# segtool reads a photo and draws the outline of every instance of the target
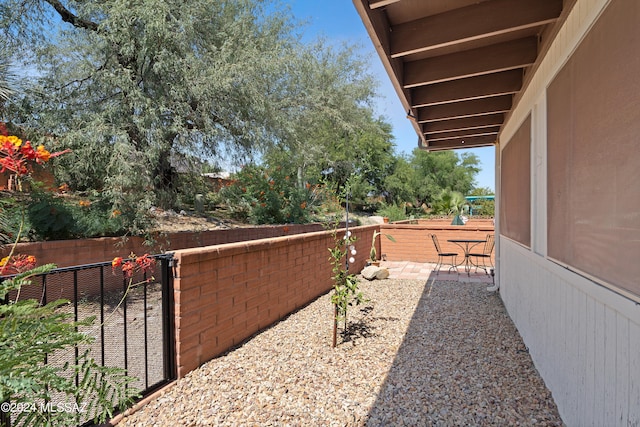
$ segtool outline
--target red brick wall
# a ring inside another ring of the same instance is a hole
[[[254,229],[237,229],[187,235],[172,236],[171,249],[184,245],[205,244],[211,245],[189,249],[175,250],[176,263],[174,285],[176,348],[179,377],[217,356],[331,289],[332,285],[332,274],[328,248],[334,246],[330,231],[324,231],[222,244],[210,243],[227,238],[246,239],[262,234],[300,232],[295,225],[283,230],[282,226]],[[491,221],[470,221],[464,226],[450,226],[450,220],[432,221],[420,221],[415,224],[388,224],[350,228],[358,239],[355,244],[358,252],[352,271],[357,273],[364,267],[369,255],[373,233],[378,229],[395,237],[396,243],[382,236],[377,239],[378,255],[384,254],[388,261],[436,262],[437,256],[428,234],[433,233],[438,235],[444,250],[461,250],[445,240],[452,238],[465,238],[480,239],[493,232]],[[58,262],[83,263],[77,261],[78,253],[91,260],[86,262],[100,261],[131,252],[153,251],[141,246],[139,241],[131,239],[118,249],[113,246],[119,239],[104,238],[72,241],[34,243],[21,247],[21,251]],[[73,255],[74,261],[67,261]]]
[[[395,237],[395,242],[383,237],[380,239],[381,249],[379,253],[386,255],[386,260],[393,261],[436,262],[438,257],[432,241],[428,235],[436,234],[443,251],[457,252],[462,256],[463,252],[461,248],[453,243],[447,242],[447,240],[456,238],[461,239],[485,239],[488,234],[494,234],[494,227],[491,220],[470,220],[463,226],[452,226],[450,220],[418,220],[418,224],[384,224],[380,226],[381,232]]]
[[[138,255],[146,253],[157,253],[181,249],[244,241],[318,231],[323,230],[322,224],[315,224],[297,225],[286,225],[238,228],[223,230],[216,230],[197,232],[170,233],[157,236],[157,242],[152,246],[144,245],[143,239],[135,237],[124,240],[118,237],[35,242],[19,244],[16,253],[34,255],[37,259],[39,264],[54,263],[59,267],[63,267],[108,261],[117,256],[127,257],[132,252]],[[7,256],[11,248],[7,246],[0,249],[0,257]]]
[[[333,239],[328,231],[297,235],[176,251],[174,257],[177,262],[174,282],[176,349],[179,378],[187,373],[303,306],[332,288],[332,267],[329,261],[329,247],[333,247]],[[379,226],[365,226],[351,229],[358,238],[355,244],[358,252],[352,271],[357,273],[364,267],[367,260],[373,233]]]

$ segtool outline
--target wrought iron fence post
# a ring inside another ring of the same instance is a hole
[[[164,375],[167,380],[173,380],[177,378],[175,347],[175,335],[173,283],[174,276],[173,271],[174,264],[173,253],[168,253],[159,257],[161,262],[162,288],[163,331],[164,363]]]

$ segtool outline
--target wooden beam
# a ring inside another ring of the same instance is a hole
[[[439,141],[460,138],[468,138],[478,136],[498,135],[500,127],[491,127],[484,129],[479,129],[463,131],[443,132],[444,133],[425,134],[427,142]]]
[[[369,8],[374,9],[386,6],[391,4],[396,3],[401,0],[369,0]]]
[[[409,88],[453,80],[520,68],[532,65],[536,61],[537,51],[537,40],[534,36],[461,52],[405,63],[403,84],[405,88]]]
[[[454,149],[464,149],[488,146],[494,145],[497,140],[497,135],[488,135],[486,136],[478,136],[466,138],[460,138],[438,141],[427,143],[425,149],[432,151]]]
[[[413,108],[423,107],[428,106],[500,95],[513,94],[521,90],[523,77],[520,69],[501,72],[489,74],[424,86],[417,87],[413,89],[411,95]]]
[[[425,123],[422,126],[422,130],[424,134],[462,130],[476,129],[497,126],[501,126],[504,121],[504,113],[499,113],[490,115],[448,120]]]
[[[490,37],[524,29],[541,26],[554,21],[559,17],[562,11],[563,0],[491,0],[439,14],[396,25],[391,28],[391,57],[399,57]]]
[[[504,95],[497,97],[485,98],[474,100],[445,104],[418,109],[417,116],[418,123],[428,122],[458,118],[478,116],[504,112],[508,112],[512,106],[512,95]]]

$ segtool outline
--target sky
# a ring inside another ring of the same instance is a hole
[[[289,6],[296,20],[305,22],[302,39],[309,42],[321,37],[330,42],[334,42],[338,44],[345,42],[359,47],[364,56],[370,58],[371,70],[378,80],[380,85],[378,89],[380,96],[376,104],[376,114],[382,116],[392,125],[397,153],[410,154],[417,145],[418,137],[410,122],[406,117],[406,112],[398,98],[388,76],[368,34],[351,0],[283,0]],[[473,149],[457,150],[459,154],[466,152],[474,153],[479,157],[481,170],[476,177],[476,186],[495,189],[495,157],[495,150],[492,146]]]

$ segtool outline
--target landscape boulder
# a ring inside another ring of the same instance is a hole
[[[371,265],[369,265],[363,269],[361,273],[364,278],[368,280],[385,279],[389,277],[389,272],[387,268]]]

